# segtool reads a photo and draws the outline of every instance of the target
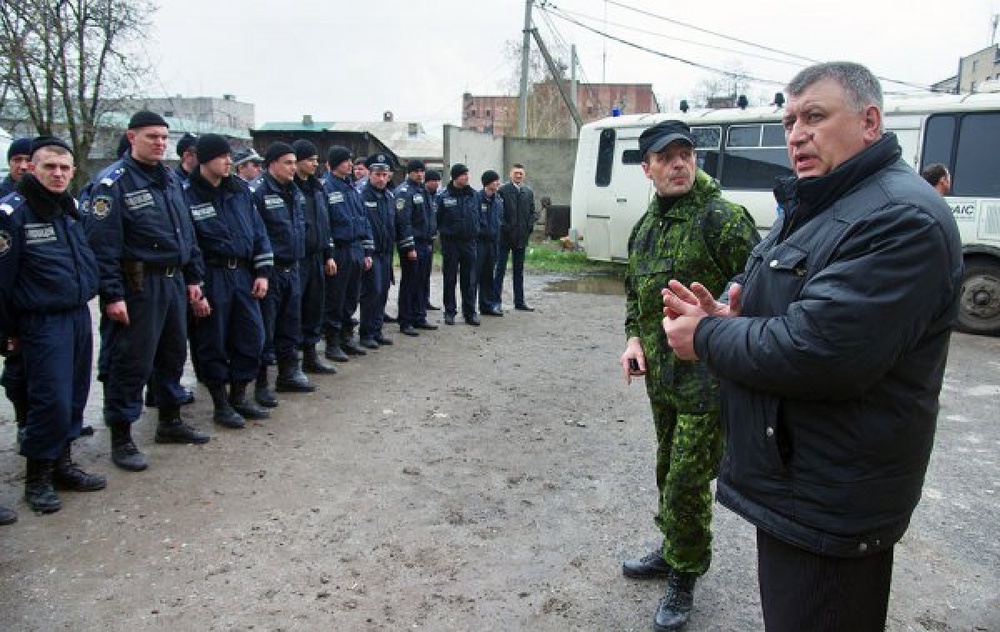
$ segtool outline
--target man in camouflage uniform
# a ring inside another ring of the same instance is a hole
[[[659,506],[655,521],[663,535],[663,546],[642,558],[623,562],[623,575],[633,578],[665,578],[669,582],[654,619],[655,630],[677,630],[688,621],[696,579],[708,570],[711,559],[711,479],[715,478],[722,447],[718,384],[702,363],[677,360],[669,347],[661,324],[664,313],[661,292],[671,278],[700,280],[716,295],[723,291],[727,282],[741,271],[759,236],[746,209],[722,199],[720,189],[711,177],[697,168],[693,138],[687,125],[678,121],[664,121],[644,131],[639,140],[643,171],[653,183],[656,193],[645,215],[638,221],[630,237],[626,287],[627,306],[626,327],[628,342],[620,361],[629,382],[632,375],[645,374],[657,439],[656,479],[659,492]]]

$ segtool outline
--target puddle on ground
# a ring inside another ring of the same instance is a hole
[[[624,283],[622,278],[617,276],[590,276],[586,277],[553,281],[546,284],[545,290],[551,292],[560,292],[594,294],[601,295],[624,295]]]

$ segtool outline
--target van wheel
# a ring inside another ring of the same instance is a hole
[[[967,260],[962,284],[957,329],[967,333],[983,335],[1000,335],[1000,263],[979,258]]]

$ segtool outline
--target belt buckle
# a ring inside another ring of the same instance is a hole
[[[226,267],[229,269],[236,269],[238,266],[238,259],[236,258],[230,258],[226,260]]]
[[[164,276],[170,278],[174,277],[177,270],[177,266],[166,266],[164,270]]]

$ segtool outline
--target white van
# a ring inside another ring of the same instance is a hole
[[[747,207],[761,230],[769,230],[777,214],[772,192],[775,177],[791,174],[781,121],[782,107],[770,106],[609,117],[587,124],[580,130],[571,201],[571,234],[575,234],[591,259],[612,261],[627,261],[627,241],[634,224],[645,211],[652,194],[651,184],[639,166],[638,137],[644,129],[663,120],[678,119],[688,123],[696,140],[699,166],[719,181],[726,198]],[[897,134],[905,160],[918,170],[929,164],[944,163],[952,175],[952,194],[947,198],[960,229],[966,262],[959,327],[968,332],[1000,335],[1000,150],[1000,93],[979,93],[970,95],[936,95],[887,99],[885,106],[885,128]]]
[[[9,166],[6,158],[7,152],[13,140],[12,135],[2,128],[0,128],[0,181],[7,177],[9,170]]]

